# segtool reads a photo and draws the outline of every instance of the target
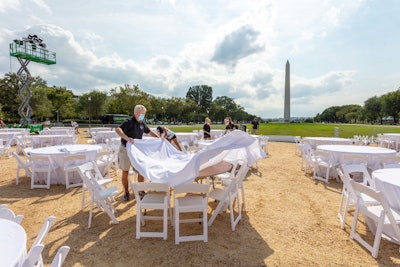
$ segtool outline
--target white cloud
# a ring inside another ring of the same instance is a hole
[[[324,0],[291,1],[285,0],[234,1],[208,0],[197,2],[168,0],[138,1],[122,0],[117,3],[98,0],[96,6],[86,2],[56,0],[48,2],[36,0],[20,5],[19,1],[2,0],[0,4],[0,12],[4,23],[0,32],[0,47],[7,47],[13,39],[23,37],[34,32],[43,38],[49,49],[57,52],[57,64],[53,66],[30,65],[32,75],[44,78],[50,85],[65,86],[77,93],[83,93],[93,89],[106,90],[127,84],[138,84],[141,89],[157,96],[169,97],[173,96],[184,97],[190,85],[205,84],[213,87],[214,97],[225,95],[232,97],[249,112],[264,117],[283,117],[284,69],[287,58],[291,62],[292,72],[292,116],[313,116],[329,106],[361,102],[372,95],[381,95],[383,85],[388,91],[398,87],[396,67],[391,71],[386,63],[384,73],[379,72],[379,68],[367,63],[380,61],[386,57],[393,57],[394,62],[398,51],[374,50],[368,42],[357,42],[365,37],[365,30],[373,20],[374,27],[383,21],[368,19],[384,9],[371,1]],[[398,35],[376,32],[383,37],[376,36],[370,43],[382,39],[394,49],[400,45]],[[0,62],[9,62],[8,51],[0,50]],[[388,11],[395,13],[397,2],[387,1]],[[10,67],[4,64],[0,66],[0,74],[8,72]],[[393,23],[381,27],[397,30]],[[13,61],[13,72],[19,64]],[[362,51],[369,51],[364,57]],[[23,16],[24,20],[16,19]]]

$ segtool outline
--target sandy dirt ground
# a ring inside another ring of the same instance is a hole
[[[30,189],[30,178],[23,175],[18,186],[15,183],[17,161],[13,158],[1,157],[0,162],[1,171],[0,180],[0,204],[5,203],[17,214],[24,215],[22,226],[26,229],[28,240],[27,247],[30,247],[46,218],[51,215],[56,216],[56,221],[45,241],[45,248],[42,254],[45,264],[49,265],[58,248],[67,244],[71,249],[65,262],[65,266],[393,266],[400,265],[399,246],[384,240],[381,242],[378,259],[374,259],[367,250],[349,237],[353,209],[348,217],[345,230],[341,229],[337,217],[342,185],[334,180],[327,184],[315,181],[301,170],[301,158],[295,154],[295,144],[291,143],[270,142],[268,146],[269,156],[252,167],[245,183],[247,211],[233,233],[230,223],[229,213],[220,214],[209,230],[209,242],[185,242],[176,246],[174,242],[174,229],[169,224],[167,241],[157,238],[143,238],[138,241],[135,237],[136,207],[135,200],[123,201],[122,187],[119,176],[113,176],[120,191],[115,203],[118,225],[113,225],[105,212],[99,212],[95,207],[92,228],[87,227],[89,208],[81,209],[81,188],[74,188],[67,190],[63,185],[52,185],[50,189]],[[360,224],[360,231],[365,233],[371,242],[373,237],[364,224]],[[146,222],[147,229],[159,229],[160,222]],[[81,130],[79,143],[87,143],[88,138],[85,131]],[[189,224],[183,227],[197,227]],[[210,206],[216,205],[210,202]]]

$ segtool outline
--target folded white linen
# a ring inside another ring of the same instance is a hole
[[[247,161],[249,166],[253,165],[256,161],[266,156],[259,144],[257,139],[244,132],[239,130],[235,130],[218,139],[211,145],[201,150],[195,154],[186,154],[178,150],[165,139],[154,138],[135,140],[134,144],[127,143],[127,152],[131,162],[134,167],[139,173],[153,182],[165,183],[171,186],[175,186],[193,181],[197,176],[199,171],[209,166],[216,164],[222,160],[231,161],[238,160]]]

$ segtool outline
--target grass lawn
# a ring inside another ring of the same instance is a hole
[[[375,136],[380,133],[400,133],[400,126],[384,125],[369,125],[347,124],[331,124],[309,123],[262,123],[257,134],[268,135],[279,135],[300,136],[304,137],[307,136],[334,137],[334,130],[337,126],[339,133],[339,137],[348,138],[355,136],[353,135],[370,136]],[[177,126],[172,125],[167,127],[176,132],[190,132],[193,130],[201,130],[203,125]],[[225,125],[211,125],[211,129],[224,129]],[[247,129],[251,129],[251,124],[247,124]]]

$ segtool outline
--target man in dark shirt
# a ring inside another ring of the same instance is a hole
[[[144,121],[146,109],[143,105],[136,105],[134,109],[133,116],[129,119],[123,122],[120,126],[116,128],[116,132],[121,138],[121,143],[118,155],[119,167],[122,171],[122,184],[125,190],[124,199],[129,200],[130,198],[128,186],[128,180],[129,170],[131,166],[130,160],[127,154],[126,146],[127,142],[134,143],[134,139],[142,139],[143,133],[149,134],[154,137],[160,137],[150,130]],[[138,173],[138,182],[143,182],[144,180],[143,176]]]
[[[259,123],[258,122],[256,119],[254,119],[251,124],[252,124],[252,134],[255,134],[253,135],[257,134],[258,130]]]

